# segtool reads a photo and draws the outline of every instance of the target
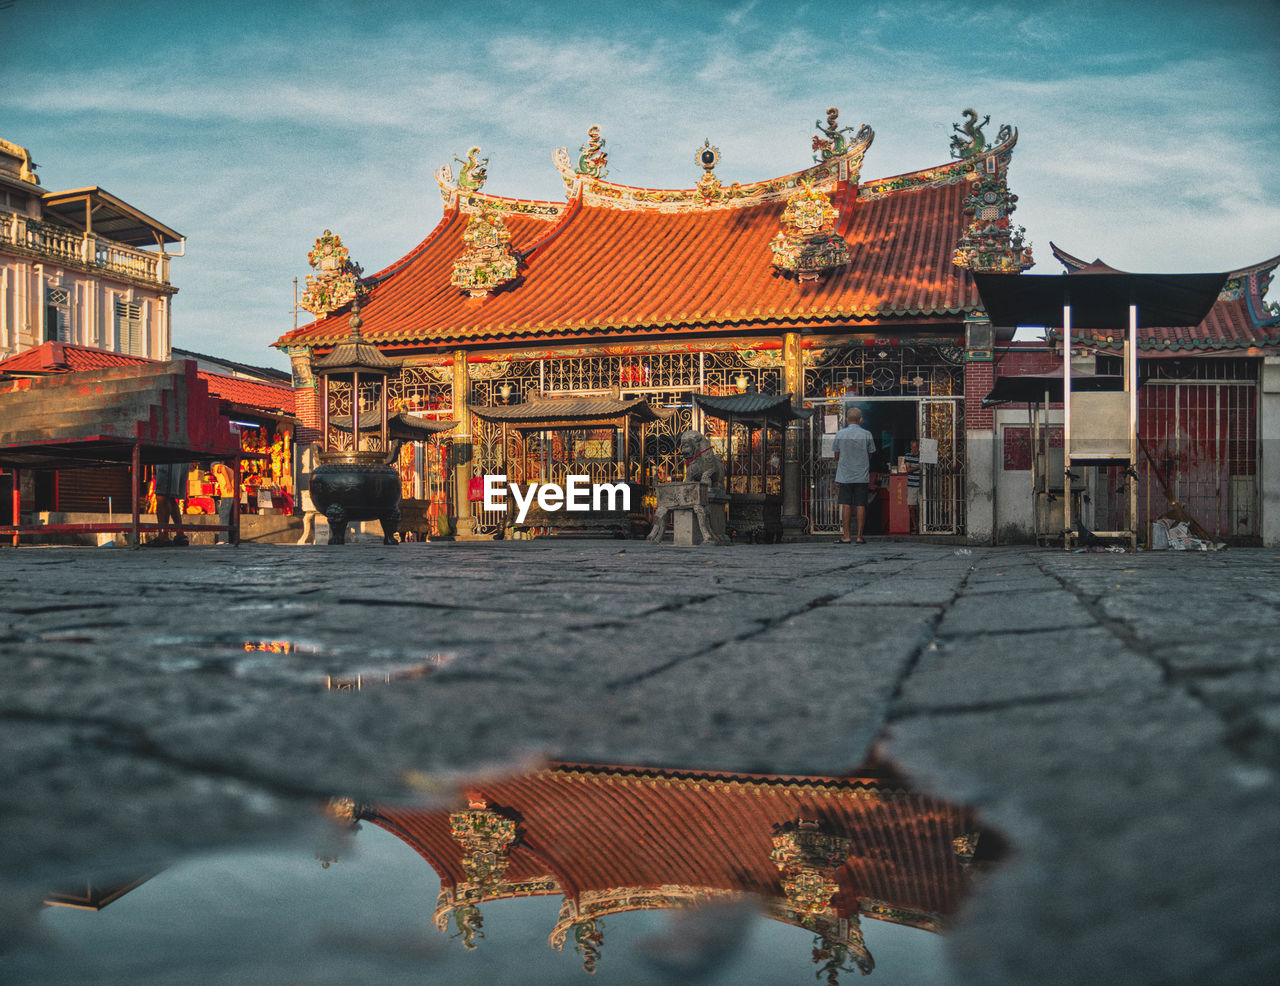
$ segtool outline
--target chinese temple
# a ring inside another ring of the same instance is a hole
[[[364,338],[401,366],[393,397],[407,410],[463,422],[450,441],[470,454],[406,451],[401,463],[403,482],[451,499],[459,534],[493,533],[502,522],[467,500],[470,481],[526,450],[501,448],[502,432],[467,409],[570,396],[644,397],[662,419],[647,428],[637,475],[678,475],[676,438],[691,426],[704,431],[722,454],[728,447],[719,422],[702,415],[693,395],[782,394],[815,413],[788,424],[785,459],[772,475],[728,470],[761,487],[730,492],[782,494],[782,525],[794,533],[838,528],[830,461],[820,451],[845,402],[857,401],[876,436],[884,473],[916,437],[936,440],[939,457],[923,477],[921,533],[966,533],[966,395],[985,395],[992,377],[992,336],[969,271],[1022,271],[1034,260],[1011,216],[1017,200],[1006,180],[1018,132],[1008,125],[987,136],[989,120],[968,109],[951,139],[950,161],[905,174],[866,181],[861,172],[875,135],[869,126],[843,126],[834,107],[816,125],[810,164],[787,175],[753,181],[730,180],[711,141],[690,148],[688,187],[651,190],[617,182],[600,128],[593,127],[576,155],[561,147],[552,157],[566,192],[563,202],[504,197],[488,190],[488,161],[476,146],[435,173],[445,209],[438,227],[399,261],[367,277],[332,232],[317,240],[304,306],[317,318],[275,341],[291,358],[302,424],[315,427],[320,418],[312,366],[346,338],[350,302],[360,293]],[[598,450],[601,436],[582,434],[582,455]],[[329,395],[339,414],[351,395]],[[507,434],[507,443],[538,440]]]
[[[432,921],[444,933],[453,924],[465,947],[474,950],[484,936],[482,906],[505,899],[546,896],[562,898],[558,918],[548,930],[548,945],[559,950],[572,943],[590,973],[602,959],[605,920],[611,915],[646,910],[678,910],[713,904],[753,903],[764,916],[814,934],[813,961],[832,984],[840,971],[871,972],[875,962],[862,933],[862,919],[885,921],[935,932],[944,930],[971,886],[975,862],[999,856],[999,838],[980,834],[973,811],[911,792],[893,772],[870,765],[843,777],[779,776],[557,763],[528,774],[468,783],[465,807],[429,809],[335,801],[332,813],[350,823],[367,822],[389,831],[416,851],[439,874],[441,888]]]

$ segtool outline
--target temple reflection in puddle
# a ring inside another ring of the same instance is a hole
[[[694,915],[753,905],[770,918],[814,933],[813,962],[833,985],[840,971],[870,973],[875,964],[862,935],[863,917],[939,932],[955,914],[979,864],[1000,854],[1000,837],[981,832],[971,810],[911,792],[886,765],[869,765],[843,777],[776,776],[559,763],[524,775],[468,784],[465,806],[429,810],[335,799],[329,810],[345,825],[368,823],[390,832],[417,852],[439,876],[441,888],[431,923],[443,933],[452,928],[468,950],[484,938],[482,905],[511,898],[561,897],[559,915],[547,938],[555,950],[572,941],[589,973],[601,962],[605,917],[634,911],[695,908]]]

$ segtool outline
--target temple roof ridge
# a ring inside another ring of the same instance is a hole
[[[977,176],[987,167],[986,162],[993,160],[1000,169],[1006,167],[1018,139],[1018,129],[1013,127],[1006,138],[997,142],[970,156],[949,161],[943,164],[861,182],[858,196],[859,200],[879,198],[894,192],[922,187],[956,183],[970,175]]]
[[[667,212],[738,208],[783,201],[803,185],[810,184],[824,192],[832,192],[840,181],[857,183],[863,158],[874,139],[873,129],[865,123],[844,150],[799,170],[771,178],[744,183],[736,181],[724,184],[714,177],[713,170],[720,152],[707,141],[699,151],[709,155],[710,163],[703,163],[705,174],[694,186],[681,188],[657,188],[620,183],[577,170],[566,147],[559,147],[553,154],[553,162],[565,183],[567,195],[571,200],[580,196],[585,204],[612,208]]]

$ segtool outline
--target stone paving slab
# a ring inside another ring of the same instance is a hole
[[[1277,953],[1275,816],[1280,803],[1280,552],[1260,549],[1203,554],[1077,554],[1025,548],[987,549],[876,541],[854,550],[815,544],[681,550],[635,542],[538,542],[163,549],[0,549],[0,779],[6,792],[0,874],[7,900],[29,900],[57,874],[81,873],[92,865],[280,836],[330,794],[389,800],[457,786],[468,770],[508,767],[543,757],[636,765],[829,774],[855,767],[874,748],[924,788],[971,805],[1014,847],[1011,861],[984,876],[948,949],[956,982],[1255,982]],[[27,910],[0,908],[0,939],[25,935]]]

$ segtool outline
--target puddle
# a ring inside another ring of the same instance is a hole
[[[554,763],[525,774],[467,780],[451,804],[366,804],[336,798],[325,808],[332,821],[317,842],[192,857],[164,870],[96,883],[73,882],[48,898],[37,923],[52,947],[19,949],[0,964],[0,974],[22,981],[375,982],[506,983],[573,982],[592,972],[597,982],[838,983],[872,972],[884,983],[948,983],[938,935],[951,925],[966,895],[1004,848],[999,836],[983,829],[971,810],[911,791],[884,766],[869,766],[842,777],[781,776]],[[425,776],[423,790],[455,787]]]
[[[344,648],[297,640],[197,641],[181,638],[156,638],[158,642],[177,650],[185,656],[159,658],[154,665],[166,673],[216,673],[254,681],[318,687],[333,691],[362,690],[367,687],[425,677],[451,664],[456,656],[451,652],[439,651],[424,655],[392,651],[381,652],[365,647]]]

